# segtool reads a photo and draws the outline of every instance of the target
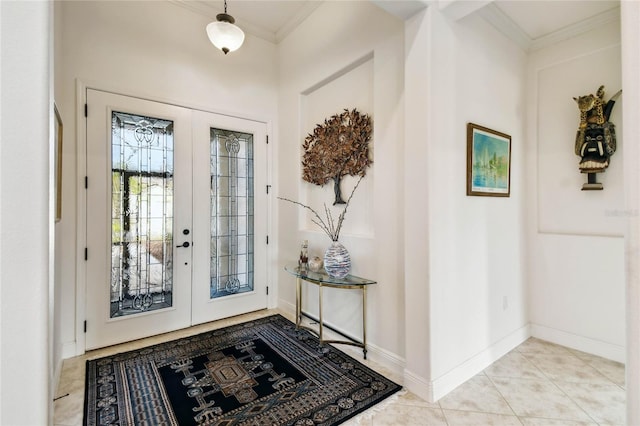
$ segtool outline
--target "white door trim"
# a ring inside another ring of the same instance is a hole
[[[272,163],[278,159],[273,154],[274,131],[272,125],[273,119],[221,109],[213,108],[182,101],[154,96],[102,82],[83,79],[75,79],[76,133],[76,238],[75,242],[76,264],[75,295],[75,341],[71,344],[65,344],[66,351],[62,358],[66,358],[85,354],[86,342],[84,328],[84,323],[86,316],[86,302],[87,270],[84,256],[87,243],[87,222],[85,181],[87,162],[87,141],[86,136],[87,126],[85,115],[86,94],[88,89],[92,89],[157,102],[183,107],[195,110],[255,121],[266,124],[270,142],[267,154],[268,160],[267,181],[271,186],[272,180],[272,170],[277,167]],[[273,185],[268,200],[269,217],[268,230],[271,239],[267,255],[267,261],[270,266],[267,270],[267,281],[270,286],[270,290],[267,302],[269,308],[277,307],[277,286],[273,283],[274,269],[278,266],[274,264],[274,251],[277,247],[277,241],[273,226],[274,216],[272,209],[278,207],[272,203]]]

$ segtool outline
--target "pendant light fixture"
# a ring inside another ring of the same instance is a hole
[[[212,44],[225,53],[232,52],[240,48],[243,43],[245,36],[243,31],[234,24],[235,20],[232,16],[227,14],[227,1],[224,0],[224,13],[218,14],[216,17],[217,21],[209,23],[206,28],[207,34]]]

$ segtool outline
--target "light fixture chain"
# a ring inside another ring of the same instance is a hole
[[[224,12],[226,15],[227,11],[227,0],[224,0]]]

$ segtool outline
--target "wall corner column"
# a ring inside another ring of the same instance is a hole
[[[404,172],[405,202],[404,210],[405,296],[405,304],[406,362],[404,380],[406,388],[426,400],[433,401],[433,392],[430,382],[430,347],[431,333],[429,285],[429,220],[428,185],[423,184],[428,181],[428,146],[427,142],[429,130],[428,115],[429,108],[428,85],[430,45],[429,24],[430,9],[426,9],[405,21],[405,129]]]
[[[50,98],[50,70],[51,2],[0,2],[0,85],[2,89],[0,109],[0,242],[0,298],[2,305],[0,312],[0,425],[42,425],[51,423],[52,410],[49,320],[50,316],[50,228],[54,223],[49,201],[51,184],[51,137],[53,104]]]
[[[638,144],[640,132],[640,123],[637,118],[640,113],[640,48],[640,3],[632,1],[621,1],[622,79],[623,93],[622,100],[624,108],[623,113],[623,140],[626,141],[624,163],[625,203],[629,218],[625,241],[626,285],[626,345],[627,349],[626,358],[627,424],[640,424],[640,407],[637,403],[640,399],[640,212],[640,171],[637,164],[640,159],[640,148]]]

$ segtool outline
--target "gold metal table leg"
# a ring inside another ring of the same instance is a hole
[[[296,330],[298,330],[301,323],[301,313],[302,309],[301,305],[302,301],[302,281],[300,277],[297,277],[296,284]]]
[[[362,286],[363,308],[363,317],[362,315],[363,321],[363,352],[364,358],[365,360],[367,356],[366,339],[366,314],[367,310],[366,297],[366,286]]]
[[[319,283],[319,337],[320,343],[322,346],[323,342],[323,313],[322,315],[323,309],[323,285]]]

